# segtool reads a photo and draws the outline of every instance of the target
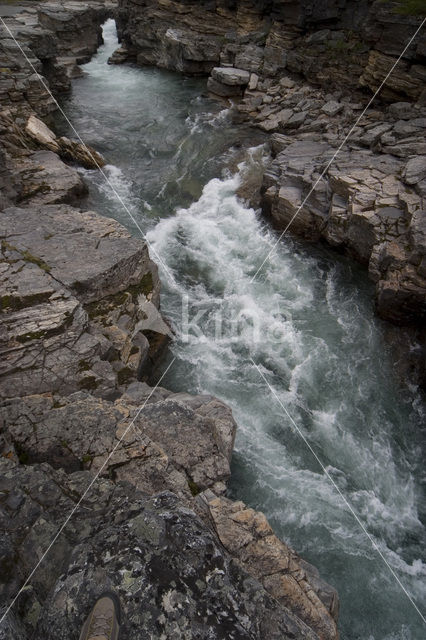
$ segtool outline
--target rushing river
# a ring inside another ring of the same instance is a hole
[[[242,172],[261,162],[262,138],[254,130],[232,125],[226,108],[205,96],[205,81],[153,69],[105,64],[117,44],[113,21],[104,26],[105,45],[84,69],[84,77],[75,80],[72,95],[64,102],[64,109],[83,139],[97,148],[110,162],[105,172],[162,261],[162,311],[172,322],[177,335],[167,358],[177,357],[163,384],[172,389],[216,394],[231,406],[239,426],[234,457],[230,494],[265,512],[277,533],[320,570],[322,576],[338,589],[341,602],[340,625],[342,640],[415,640],[425,637],[422,619],[279,404],[276,395],[366,527],[374,542],[419,608],[426,611],[425,523],[424,472],[421,465],[426,408],[417,390],[400,386],[383,335],[384,327],[374,316],[372,289],[360,267],[321,248],[306,247],[287,236],[253,280],[254,275],[277,238],[257,213],[243,206],[235,195],[241,175],[230,170],[241,160],[241,148],[252,147]],[[86,171],[85,176],[90,188],[89,205],[135,229],[125,210],[98,172]]]

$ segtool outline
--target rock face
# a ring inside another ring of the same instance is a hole
[[[87,61],[100,41],[100,24],[112,9],[107,3],[45,3],[12,11],[6,22],[45,81],[45,87],[20,58],[13,40],[2,30],[0,40],[0,60],[4,65],[0,83],[0,269],[2,277],[0,304],[0,617],[39,560],[43,560],[0,626],[0,638],[18,640],[78,637],[81,625],[99,592],[109,588],[118,591],[124,608],[123,635],[131,640],[145,635],[164,638],[337,639],[336,593],[302,559],[274,536],[263,515],[224,499],[236,429],[231,410],[215,397],[175,393],[141,382],[171,331],[159,312],[159,280],[144,240],[132,237],[119,223],[77,206],[87,189],[77,169],[66,160],[94,169],[105,162],[96,151],[66,138],[58,138],[42,119],[57,107],[46,88],[48,82],[55,95],[68,88],[80,62]],[[171,29],[166,36],[192,65],[205,67],[196,44],[181,31]],[[245,70],[219,68],[215,82],[239,92],[254,78]],[[202,55],[214,59],[216,47],[206,38]],[[420,169],[413,165],[407,168],[407,180],[416,180]],[[271,549],[262,562],[260,555],[265,544]],[[276,563],[276,571],[268,577],[266,569]],[[61,526],[61,531],[51,548],[50,543]]]
[[[300,0],[200,0],[119,0],[117,22],[127,55],[141,64],[151,64],[188,73],[204,74],[221,64],[254,73],[266,78],[278,77],[284,72],[299,73],[312,82],[332,88],[352,87],[358,84],[374,89],[378,86],[418,25],[419,19],[412,16],[401,16],[392,11],[398,3],[384,3],[379,0],[342,0],[326,0],[319,2]],[[407,51],[402,64],[387,84],[385,96],[392,100],[401,96],[417,99],[423,94],[425,77],[421,67],[426,43],[424,32],[419,37],[415,45]]]
[[[159,286],[156,268],[149,259],[146,244],[135,239],[118,223],[92,212],[82,212],[67,205],[41,207],[11,208],[4,210],[0,219],[3,278],[1,336],[2,363],[1,378],[3,396],[47,391],[70,392],[85,388],[101,394],[112,394],[117,387],[116,374],[119,382],[136,377],[140,361],[147,355],[149,346],[143,336],[133,335],[133,329],[141,316],[136,297],[143,293],[158,304]]]
[[[125,480],[149,495],[165,490],[174,491],[182,500],[190,504],[193,496],[208,488],[220,496],[230,475],[230,464],[236,428],[230,409],[212,396],[193,397],[172,393],[160,387],[151,395],[145,407],[139,410],[153,390],[145,383],[135,382],[114,402],[95,397],[86,390],[66,396],[49,393],[14,398],[3,403],[1,413],[4,423],[8,425],[3,453],[8,457],[31,464],[49,462],[51,466],[71,472],[87,469],[118,481]],[[116,451],[102,468],[104,462],[115,447]],[[130,421],[133,426],[123,438]],[[190,451],[187,445],[189,440],[192,444]]]
[[[291,549],[276,537],[263,514],[248,508],[241,502],[234,502],[206,491],[200,497],[208,511],[220,540],[224,546],[237,560],[239,564],[257,578],[274,598],[284,606],[289,606],[306,624],[314,629],[320,637],[329,638],[337,636],[334,621],[337,617],[338,609],[338,600],[336,591],[320,579],[315,569],[306,563]]]
[[[52,469],[48,464],[24,466],[2,459],[0,463],[2,518],[1,590],[3,602],[13,597],[23,578],[33,567],[36,555],[46,548],[55,532],[74,508],[78,508],[33,579],[2,626],[0,638],[22,640],[31,636],[49,639],[76,637],[97,595],[106,588],[117,590],[124,610],[122,632],[128,640],[138,640],[142,635],[167,638],[188,637],[226,639],[230,637],[283,639],[302,638],[313,640],[319,638],[311,629],[268,594],[259,582],[238,566],[222,548],[214,534],[193,512],[182,505],[172,493],[164,492],[148,498],[130,485],[99,479],[79,505],[78,501],[92,479],[90,472],[76,472],[69,475]]]
[[[27,63],[18,47],[3,26],[0,44],[0,65],[6,72],[2,72],[0,83],[0,94],[2,109],[10,108],[25,112],[33,110],[43,117],[57,108],[54,101],[37,77],[37,73],[42,75],[46,84],[56,93],[69,90],[71,78],[78,72],[77,64],[86,63],[102,41],[101,24],[111,12],[114,3],[96,2],[55,2],[51,1],[22,7],[12,16],[4,19],[9,30],[18,41],[23,51],[30,61],[33,67]]]

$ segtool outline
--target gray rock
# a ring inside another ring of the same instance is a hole
[[[250,73],[244,69],[240,69],[227,67],[216,67],[212,69],[211,74],[214,79],[223,84],[231,86],[245,86],[249,83],[250,77]]]
[[[327,115],[331,117],[335,116],[336,115],[342,111],[344,106],[343,104],[333,100],[329,101],[323,105],[321,111]]]
[[[143,408],[144,399],[140,404],[125,396],[114,403],[97,398],[84,391],[65,397],[50,394],[29,396],[4,402],[0,414],[8,426],[7,437],[10,446],[14,447],[21,459],[31,464],[49,462],[53,467],[65,469],[69,473],[82,469],[89,469],[96,474],[107,459],[101,474],[120,480],[125,480],[148,494],[167,489],[172,490],[188,502],[193,494],[210,487],[217,493],[223,492],[230,475],[230,464],[236,428],[230,409],[218,400],[209,396],[194,397],[184,394],[170,394],[164,399],[156,397]],[[133,424],[120,445],[120,440],[132,420]],[[116,446],[117,450],[108,460],[108,456]],[[186,447],[191,441],[191,448]]]
[[[251,577],[235,563],[202,521],[169,491],[148,498],[127,485],[99,479],[93,486],[47,556],[32,581],[32,591],[20,599],[8,621],[16,627],[18,617],[20,626],[14,637],[23,640],[22,625],[31,636],[49,639],[76,637],[97,595],[105,589],[113,589],[119,594],[123,609],[122,633],[130,640],[160,633],[165,639],[195,635],[200,638],[226,639],[230,637],[279,640],[293,637],[314,640],[319,637],[298,618],[269,595],[258,581]],[[0,490],[2,540],[9,545],[9,558],[3,555],[0,588],[3,603],[8,602],[35,564],[34,549],[43,551],[91,481],[90,472],[79,472],[69,475],[53,470],[49,465],[21,466],[1,458]],[[27,608],[29,594],[34,615],[25,619]]]
[[[143,354],[143,347],[133,329],[141,318],[136,296],[146,295],[157,305],[159,298],[159,286],[156,268],[150,261],[145,243],[135,239],[119,224],[92,212],[83,212],[64,205],[53,205],[39,208],[9,208],[0,216],[0,237],[2,241],[2,256],[0,267],[3,273],[1,335],[2,366],[1,370],[2,394],[7,396],[52,391],[67,393],[85,388],[101,395],[110,395],[123,379],[135,377]],[[119,373],[117,380],[111,362]]]
[[[211,77],[209,77],[207,83],[207,88],[210,92],[222,97],[227,97],[242,96],[242,87],[237,85],[233,86],[224,84],[218,81]]]
[[[410,185],[414,185],[426,178],[426,155],[424,156],[420,156],[410,159],[405,166],[402,176],[405,183]]]

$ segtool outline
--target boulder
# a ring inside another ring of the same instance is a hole
[[[56,140],[56,135],[39,119],[32,115],[29,118],[25,127],[25,132],[41,147],[55,152],[59,152],[59,146]]]
[[[207,88],[210,92],[222,97],[233,97],[242,96],[242,87],[238,85],[230,85],[224,84],[216,80],[212,77],[209,77],[207,83]]]
[[[332,100],[330,100],[323,105],[321,111],[327,115],[328,116],[332,117],[336,115],[343,110],[344,105],[336,101]]]
[[[41,120],[32,115],[28,119],[25,130],[28,135],[40,148],[49,150],[56,153],[67,160],[72,160],[89,169],[99,168],[105,165],[105,161],[100,154],[88,145],[70,140],[66,137],[62,137],[58,138]]]
[[[250,73],[246,70],[228,67],[216,67],[212,69],[211,74],[214,79],[223,84],[229,86],[234,86],[243,87],[249,84],[250,77]]]
[[[403,174],[402,174],[404,182],[409,185],[413,185],[417,184],[426,178],[426,155],[412,158],[407,162],[403,170]]]

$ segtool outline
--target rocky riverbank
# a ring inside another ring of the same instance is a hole
[[[120,0],[117,21],[123,45],[110,62],[132,59],[141,64],[153,64],[187,73],[209,74],[208,89],[217,96],[233,98],[236,118],[270,133],[271,160],[261,184],[261,204],[264,212],[281,231],[291,222],[289,231],[313,242],[323,241],[366,265],[370,278],[376,283],[376,305],[379,316],[399,326],[411,326],[418,340],[426,345],[425,327],[426,307],[426,216],[425,212],[426,180],[426,67],[426,35],[422,29],[388,79],[383,90],[358,123],[358,117],[422,21],[420,16],[398,14],[400,3],[377,0],[314,3],[294,1],[253,2],[248,0],[206,2],[143,0]],[[328,164],[355,123],[351,136],[329,168]],[[426,382],[425,351],[417,363]]]
[[[151,311],[159,308],[159,278],[144,241],[132,237],[121,225],[92,211],[78,208],[86,188],[75,164],[102,165],[103,158],[75,141],[59,138],[43,123],[57,106],[33,70],[41,74],[55,95],[70,89],[71,78],[80,73],[78,64],[89,59],[102,39],[100,25],[115,6],[99,2],[23,4],[8,9],[5,21],[35,68],[30,67],[3,25],[0,38],[0,185],[1,291],[0,526],[2,531],[0,585],[4,612],[38,561],[42,563],[0,625],[0,638],[75,638],[96,594],[108,587],[119,591],[124,611],[123,635],[132,640],[143,632],[152,637],[337,639],[338,594],[318,576],[318,572],[275,536],[263,515],[224,497],[236,427],[230,409],[214,397],[176,394],[159,387],[154,391],[141,380],[166,339],[167,328],[158,312],[153,326]],[[76,510],[44,559],[44,553],[61,525]],[[97,472],[101,477],[85,492]]]

